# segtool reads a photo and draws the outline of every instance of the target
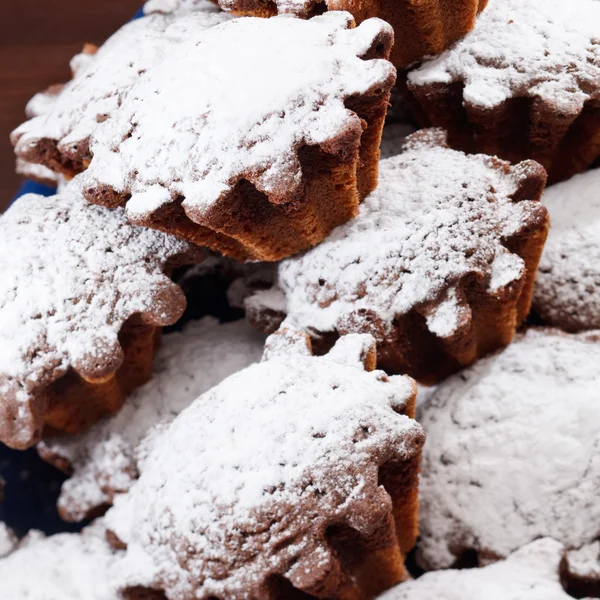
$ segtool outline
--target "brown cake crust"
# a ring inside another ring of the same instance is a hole
[[[119,341],[123,350],[123,362],[114,374],[103,381],[88,381],[72,370],[39,393],[37,401],[43,409],[43,425],[42,438],[46,438],[64,434],[71,435],[80,434],[102,418],[109,416],[118,412],[131,392],[151,379],[153,370],[153,360],[156,348],[160,342],[161,328],[144,323],[139,316],[134,316],[125,322],[119,334]]]

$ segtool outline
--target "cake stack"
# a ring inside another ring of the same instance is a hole
[[[600,4],[595,0],[395,0],[149,0],[141,16],[97,48],[88,46],[72,62],[72,80],[37,94],[12,137],[20,173],[58,187],[55,197],[21,196],[0,219],[0,441],[13,449],[37,448],[40,457],[68,475],[57,503],[63,520],[85,524],[82,532],[16,539],[6,523],[0,528],[0,596],[12,600],[225,600],[229,599],[552,600],[600,596],[600,170],[593,167],[600,154]]]

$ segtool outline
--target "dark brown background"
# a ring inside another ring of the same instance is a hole
[[[68,61],[87,42],[99,44],[131,17],[142,4],[142,0],[0,0],[1,9],[0,30],[0,212],[4,209],[21,182],[14,172],[14,157],[8,137],[11,130],[23,121],[25,104],[36,92],[53,83],[66,81],[69,77]]]

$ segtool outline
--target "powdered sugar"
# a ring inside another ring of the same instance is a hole
[[[88,205],[81,196],[76,178],[61,195],[48,198],[34,195],[23,196],[12,205],[0,219],[0,395],[2,441],[19,446],[32,442],[41,423],[43,409],[36,400],[41,390],[73,368],[84,378],[92,380],[110,376],[120,365],[122,358],[118,335],[123,323],[134,314],[142,314],[146,322],[158,325],[173,324],[186,306],[182,292],[162,273],[168,261],[184,254],[199,254],[190,245],[164,234],[131,226],[126,223],[122,210],[113,211]]]
[[[600,19],[600,4],[594,0],[576,0],[569,2],[562,0],[490,0],[489,4],[479,17],[473,31],[451,48],[438,57],[428,61],[408,75],[409,85],[420,86],[437,83],[447,84],[458,81],[464,83],[463,97],[467,103],[489,109],[499,105],[509,98],[522,97],[538,98],[567,114],[578,114],[587,100],[600,98],[600,39],[598,35]]]
[[[445,570],[425,574],[417,580],[401,584],[382,596],[380,600],[570,600],[571,596],[564,591],[560,578],[560,566],[564,551],[563,545],[550,538],[545,538],[533,542],[511,555],[507,559],[487,567],[458,570]]]
[[[385,60],[364,60],[360,58],[383,33],[390,35],[390,26],[377,19],[368,20],[355,29],[350,29],[351,15],[337,11],[306,21],[287,17],[237,19],[210,29],[190,34],[186,41],[170,52],[165,60],[148,71],[130,92],[116,116],[97,130],[92,147],[94,159],[85,175],[88,190],[106,186],[119,192],[133,194],[127,205],[128,214],[133,218],[146,216],[177,197],[183,197],[182,206],[196,220],[230,192],[241,179],[247,179],[275,203],[288,202],[300,192],[303,182],[297,150],[304,145],[322,145],[326,151],[334,152],[342,139],[352,138],[358,146],[362,129],[359,117],[344,107],[346,98],[379,87],[390,88],[395,77],[393,65]]]
[[[15,548],[18,542],[18,541],[14,533],[4,522],[0,522],[0,558],[4,557],[11,553]]]
[[[331,569],[335,560],[324,539],[325,529],[330,523],[347,524],[363,534],[373,531],[390,510],[390,499],[377,482],[378,467],[389,460],[402,461],[417,457],[423,434],[416,422],[394,412],[413,401],[413,381],[403,377],[388,378],[381,372],[368,372],[320,357],[296,355],[279,357],[254,365],[223,381],[183,411],[164,433],[155,438],[140,478],[127,495],[117,497],[107,516],[109,526],[127,545],[127,555],[116,575],[123,585],[150,585],[164,590],[169,598],[250,597],[263,597],[265,579],[276,572],[304,588]]]
[[[144,14],[149,14],[154,13],[173,14],[177,16],[192,14],[200,12],[207,13],[220,13],[219,9],[217,5],[209,0],[148,0],[144,6]]]
[[[574,177],[567,181],[548,188],[544,195],[543,200],[550,213],[552,225],[540,264],[534,295],[534,308],[547,323],[573,331],[600,328],[600,221],[600,168]]]
[[[206,11],[175,21],[172,16],[152,15],[129,23],[112,36],[97,52],[83,63],[79,61],[72,80],[66,84],[50,109],[20,126],[13,134],[16,153],[27,158],[41,140],[49,139],[58,141],[58,150],[72,159],[89,159],[88,140],[99,124],[111,118],[120,105],[129,90],[147,69],[161,60],[167,48],[176,43],[190,31],[197,32],[229,19],[224,13]]]
[[[492,295],[501,293],[501,289],[521,280],[524,275],[524,260],[506,251],[502,244],[533,222],[544,218],[545,212],[539,202],[526,200],[517,202],[512,199],[531,166],[526,163],[509,168],[508,164],[482,155],[468,155],[446,148],[443,134],[438,130],[426,130],[409,137],[405,151],[399,156],[381,162],[379,186],[364,202],[356,219],[336,229],[323,243],[299,257],[283,261],[280,266],[278,280],[286,298],[288,316],[301,327],[324,332],[335,330],[346,315],[361,309],[374,311],[387,327],[391,327],[396,316],[418,310],[426,316],[430,330],[441,337],[450,336],[471,312],[460,287],[466,278],[476,275]],[[276,293],[259,293],[252,302],[275,304]]]
[[[63,85],[56,85],[48,88],[44,91],[36,94],[28,103],[26,107],[26,113],[29,118],[34,118],[48,113],[55,107],[57,99],[62,91]],[[17,157],[16,166],[16,172],[23,177],[45,184],[51,187],[57,187],[59,180],[59,176],[54,172],[48,168],[40,164],[29,162]]]
[[[21,159],[17,159],[16,166],[16,172],[23,177],[31,179],[40,183],[42,183],[52,187],[56,187],[58,183],[59,179],[57,174],[43,165],[25,161]]]
[[[243,321],[221,325],[211,316],[198,321],[189,323],[182,333],[172,333],[164,337],[156,359],[153,379],[130,396],[119,414],[98,424],[85,434],[77,438],[70,437],[41,443],[41,455],[67,460],[73,468],[73,476],[64,483],[59,501],[60,514],[71,520],[80,520],[95,508],[112,503],[113,495],[128,491],[140,472],[138,445],[154,426],[168,424],[196,398],[229,375],[259,360],[263,351],[264,337],[253,331]]]
[[[478,363],[440,385],[430,401],[421,410],[421,421],[428,434],[421,483],[421,561],[429,568],[447,568],[466,550],[475,549],[483,562],[503,557],[539,537],[551,536],[570,548],[577,548],[595,540],[600,533],[600,416],[600,343],[597,336],[569,336],[557,330],[530,330],[502,352]]]
[[[0,597],[10,600],[117,600],[117,594],[111,587],[110,567],[115,558],[104,537],[104,529],[101,523],[97,523],[80,534],[61,534],[46,538],[42,535],[29,535],[12,554],[0,560]]]
[[[275,7],[278,14],[288,14],[300,16],[304,18],[309,17],[313,12],[315,8],[320,2],[320,0],[273,0],[272,5]],[[219,5],[225,10],[230,11],[239,11],[243,6],[239,0],[218,0]],[[271,11],[269,3],[264,0],[260,0],[256,4],[257,10]],[[345,10],[348,7],[345,7],[341,10]],[[331,0],[326,3],[330,4]],[[261,8],[261,2],[263,5]]]
[[[596,580],[600,583],[600,541],[596,541],[579,549],[571,550],[567,555],[567,568],[570,575],[580,578]]]

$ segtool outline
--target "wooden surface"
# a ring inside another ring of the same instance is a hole
[[[18,188],[20,181],[14,172],[14,155],[8,137],[10,132],[23,121],[25,104],[35,93],[53,83],[66,81],[69,77],[68,61],[87,42],[99,44],[131,17],[142,4],[142,0],[1,0],[2,10],[0,41],[0,212],[4,209]]]

